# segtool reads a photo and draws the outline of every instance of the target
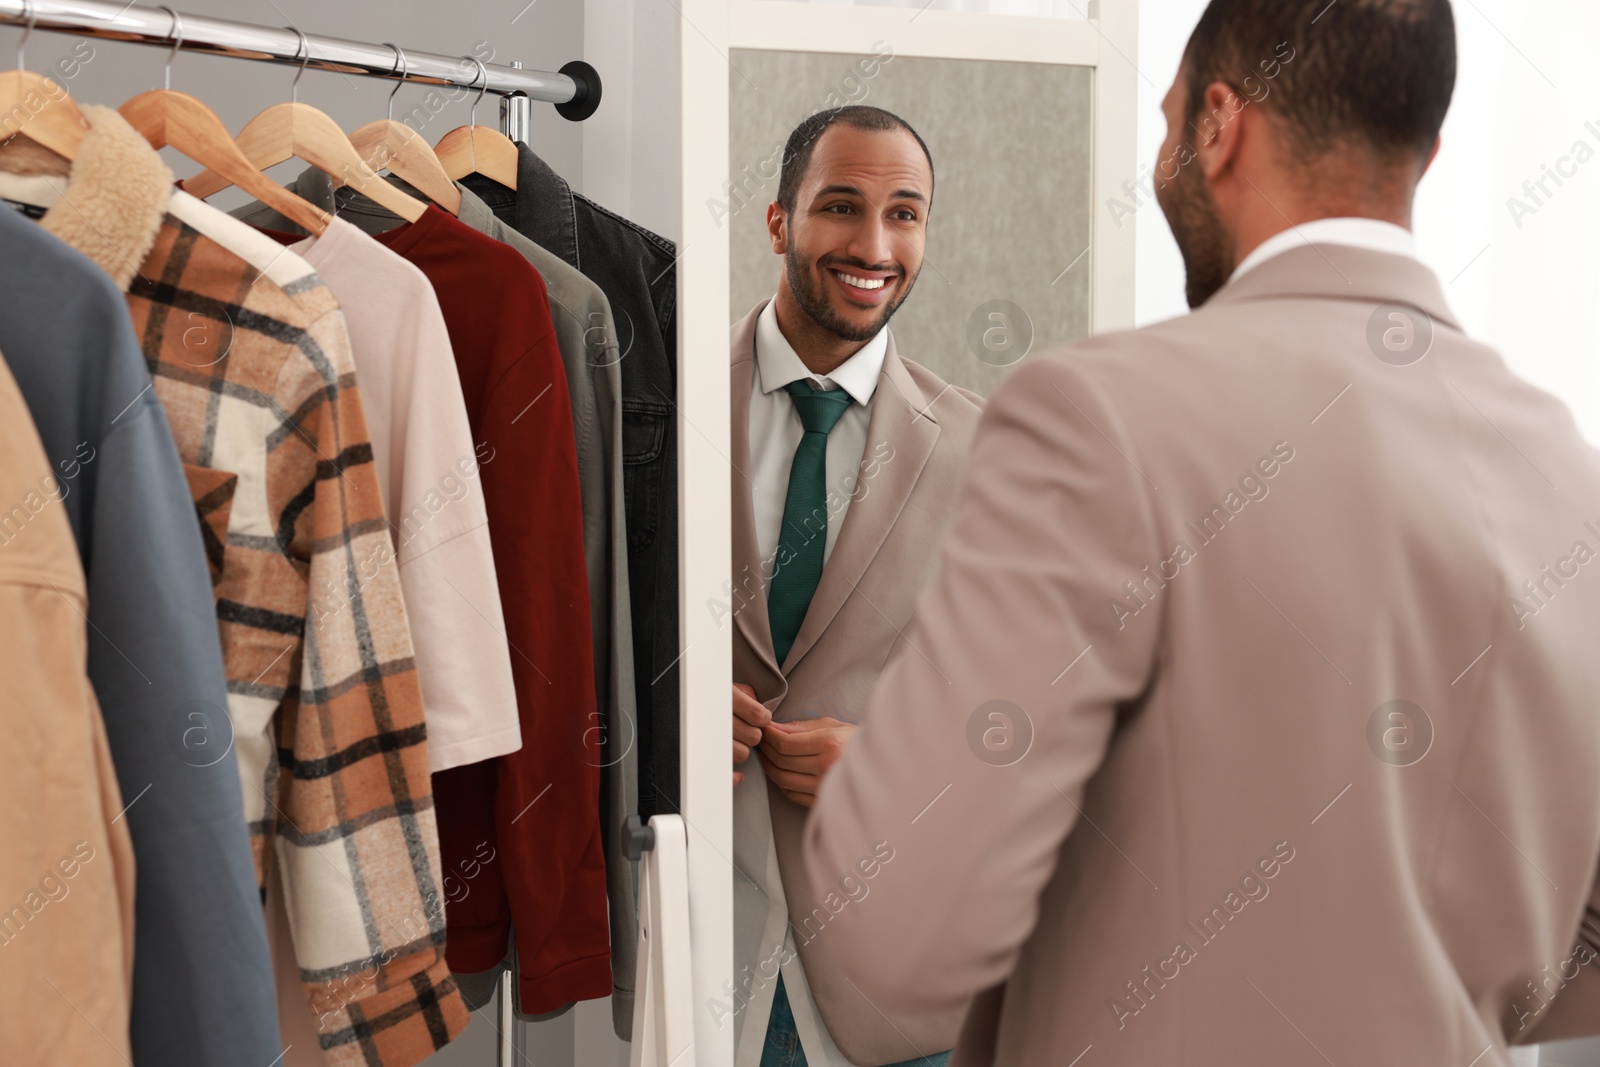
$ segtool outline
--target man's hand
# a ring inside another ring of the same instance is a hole
[[[762,728],[772,723],[770,711],[756,699],[753,687],[740,683],[734,683],[732,688],[733,760],[736,765],[745,762],[751,754],[751,749],[762,741]],[[732,773],[734,785],[740,784],[746,778],[743,772],[736,770]]]
[[[765,772],[790,800],[805,807],[813,806],[823,778],[829,769],[839,760],[857,727],[830,717],[784,722],[770,721],[762,730],[763,744],[758,754]]]

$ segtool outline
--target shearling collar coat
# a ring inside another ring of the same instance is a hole
[[[227,680],[228,711],[260,889],[276,871],[283,881],[301,977],[328,1063],[406,1067],[429,1056],[463,1028],[468,1017],[445,964],[440,864],[421,698],[406,615],[343,318],[330,292],[305,261],[244,224],[173,188],[162,161],[116,111],[84,108],[90,127],[67,182],[0,176],[0,194],[48,202],[42,225],[99,264],[125,289],[128,310],[188,477],[209,563]]]

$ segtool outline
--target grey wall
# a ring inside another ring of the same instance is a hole
[[[392,41],[404,49],[477,56],[488,62],[520,61],[527,67],[552,71],[583,54],[583,3],[579,0],[518,0],[461,3],[412,0],[383,3],[329,3],[312,0],[173,0],[171,5],[182,12],[277,27],[294,25],[309,33],[374,42]],[[172,87],[200,97],[234,133],[267,105],[289,100],[293,67],[189,53],[178,55],[172,67]],[[77,101],[116,106],[141,90],[161,87],[166,48],[96,39],[87,41],[94,54],[64,85]],[[392,82],[308,69],[300,81],[298,99],[324,111],[346,130],[383,116]],[[406,86],[396,95],[394,116],[419,129],[430,144],[468,119],[474,93],[459,92],[452,103],[437,86]],[[550,105],[534,104],[531,147],[575,185],[581,182],[582,125],[561,119]],[[37,30],[26,47],[27,68],[60,78],[55,61],[70,57],[77,38]],[[0,68],[10,69],[20,30],[0,27]],[[488,94],[476,113],[480,124],[499,126],[498,99]],[[199,168],[168,148],[163,153],[179,178],[196,173]],[[209,201],[224,208],[243,201],[236,190],[227,190]],[[291,162],[269,172],[282,182],[302,166]]]
[[[923,273],[891,324],[899,351],[954,383],[987,395],[1023,355],[1089,334],[1091,292],[1088,248],[1091,230],[1092,70],[1078,67],[892,56],[863,67],[859,55],[733,50],[730,78],[730,189],[707,209],[725,217],[731,244],[731,307],[736,318],[777,290],[783,260],[772,254],[765,230],[765,209],[777,194],[776,161],[792,128],[811,112],[848,102],[884,107],[906,119],[924,137],[933,158],[936,182]]]
[[[1571,1041],[1547,1043],[1538,1047],[1537,1067],[1594,1067],[1600,1063],[1600,1039],[1580,1039]]]

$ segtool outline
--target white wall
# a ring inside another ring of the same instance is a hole
[[[1468,333],[1497,347],[1514,370],[1566,400],[1591,442],[1600,442],[1600,357],[1595,340],[1600,324],[1600,69],[1593,52],[1600,39],[1600,6],[1588,0],[1455,0],[1460,69],[1440,155],[1419,189],[1415,226],[1424,259],[1435,269]],[[1166,131],[1159,104],[1172,81],[1185,43],[1207,0],[1141,0],[1139,163],[1152,166]],[[1185,313],[1182,261],[1158,208],[1152,201],[1138,212],[1137,320],[1142,324]],[[1570,178],[1531,214],[1514,221],[1506,200],[1525,197],[1521,186],[1569,154],[1581,139],[1595,155]]]
[[[603,205],[676,242],[680,241],[677,191],[679,129],[677,75],[678,16],[673,6],[660,0],[589,0],[581,5],[584,17],[584,59],[600,70],[605,81],[599,111],[583,124],[583,193]]]

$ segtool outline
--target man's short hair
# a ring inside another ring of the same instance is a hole
[[[795,210],[798,193],[807,172],[814,148],[824,132],[836,123],[863,130],[882,131],[905,130],[913,136],[927,159],[931,177],[933,170],[931,155],[923,139],[904,119],[884,109],[865,105],[850,105],[816,112],[800,123],[790,135],[784,151],[777,200],[784,211],[791,213]]]
[[[1427,156],[1436,141],[1451,100],[1457,72],[1455,29],[1450,0],[1216,0],[1212,0],[1191,36],[1185,53],[1188,121],[1193,128],[1200,121],[1206,86],[1221,80],[1243,97],[1256,100],[1282,121],[1289,139],[1290,161],[1307,164],[1342,148],[1365,145],[1383,159],[1398,161],[1412,154]]]

